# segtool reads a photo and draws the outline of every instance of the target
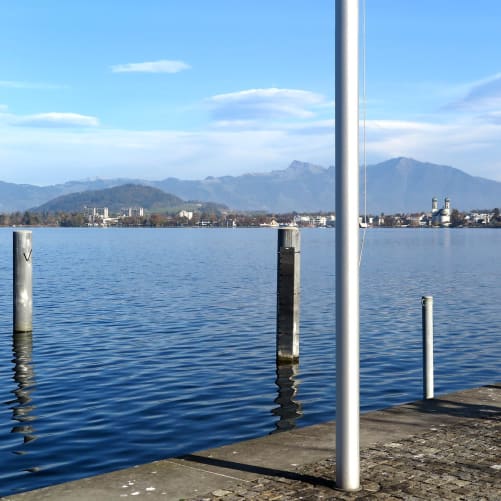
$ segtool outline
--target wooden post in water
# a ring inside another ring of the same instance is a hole
[[[285,362],[290,363],[299,360],[299,354],[300,280],[300,233],[297,227],[279,228],[278,233],[277,291],[277,342],[276,355],[277,363]]]
[[[13,235],[13,324],[14,332],[32,332],[32,231],[15,231]]]

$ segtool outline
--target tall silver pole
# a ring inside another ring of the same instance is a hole
[[[336,441],[336,486],[342,490],[351,491],[360,489],[359,403],[359,183],[359,95],[358,72],[359,57],[358,52],[359,21],[358,0],[336,0],[335,71],[335,136],[336,152],[335,156],[336,174]]]
[[[423,399],[434,399],[434,364],[433,341],[433,296],[422,296],[422,322],[423,344]]]

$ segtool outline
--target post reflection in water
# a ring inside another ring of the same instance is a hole
[[[275,382],[278,388],[278,395],[274,402],[280,406],[272,410],[273,414],[279,417],[279,420],[275,423],[276,429],[270,433],[274,433],[290,430],[296,427],[296,420],[302,416],[301,403],[295,400],[298,388],[298,384],[296,377],[299,365],[297,363],[283,364],[277,364],[276,372],[277,376]]]
[[[26,444],[36,439],[32,422],[37,418],[31,414],[35,408],[32,404],[31,392],[33,391],[34,383],[34,371],[32,365],[32,332],[13,333],[13,346],[14,380],[17,384],[17,388],[12,391],[16,398],[8,402],[13,412],[13,420],[19,423],[12,427],[12,433],[19,433],[23,435],[23,443]],[[26,451],[15,451],[16,454],[24,454]]]

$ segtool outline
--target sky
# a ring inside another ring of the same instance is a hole
[[[79,179],[124,177],[157,180],[172,177],[191,179],[285,169],[294,159],[327,167],[334,164],[335,91],[334,72],[334,0],[71,0],[0,0],[0,181],[46,185]],[[366,0],[366,123],[366,153],[368,165],[399,156],[456,167],[470,174],[501,181],[501,2],[497,0]]]

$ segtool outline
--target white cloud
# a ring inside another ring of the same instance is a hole
[[[48,112],[50,113],[44,113],[22,116],[14,117],[11,121],[12,125],[25,127],[56,128],[94,127],[98,126],[99,122],[96,117],[72,113]]]
[[[8,106],[3,104],[0,104],[0,113],[3,112],[7,111],[8,110]]]
[[[22,89],[26,89],[51,90],[56,90],[61,89],[66,87],[62,85],[40,82],[13,81],[9,80],[0,80],[0,88]]]
[[[290,118],[303,119],[312,118],[315,114],[315,108],[325,104],[326,100],[323,96],[309,91],[290,89],[269,88],[267,89],[253,89],[230,93],[216,95],[207,100],[211,112],[212,118],[221,124],[227,123],[258,120],[277,120]]]
[[[117,73],[127,73],[131,72],[148,73],[177,73],[184,70],[190,69],[190,65],[182,61],[170,60],[160,60],[158,61],[136,63],[132,63],[113,65],[111,68],[112,72]]]

